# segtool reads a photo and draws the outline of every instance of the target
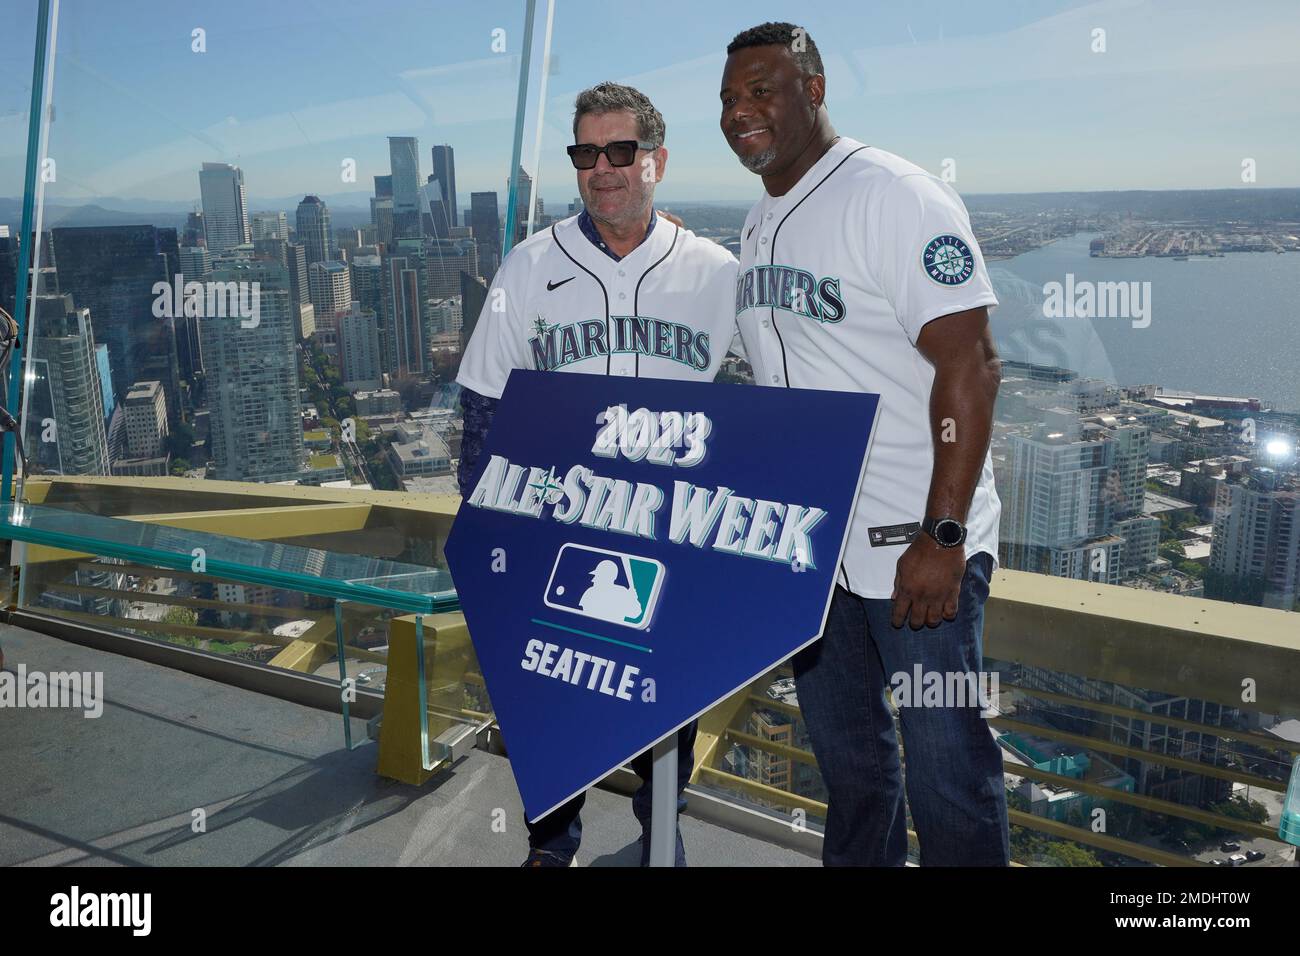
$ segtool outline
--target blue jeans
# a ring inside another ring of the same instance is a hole
[[[901,672],[914,679],[917,663],[923,673],[977,673],[981,670],[983,610],[989,591],[992,557],[981,552],[968,560],[961,587],[957,617],[932,628],[892,627],[890,599],[865,599],[837,586],[821,639],[793,657],[799,704],[830,800],[823,849],[824,865],[903,866],[907,855],[906,818],[903,801],[903,777],[894,720],[885,695],[892,689],[891,676]],[[1009,835],[1001,754],[978,704],[958,706],[900,706],[899,712],[906,753],[906,794],[924,865],[1005,866],[1009,863]]]
[[[585,802],[585,791],[534,823],[525,821],[529,832],[530,849],[543,850],[571,860],[580,845],[582,830],[580,812]],[[648,864],[649,841],[652,800],[652,782],[653,750],[647,750],[630,760],[631,769],[644,781],[632,798],[633,812],[642,827],[643,835],[641,865]],[[678,776],[679,812],[686,802],[680,795],[689,782],[694,765],[693,751],[698,727],[698,721],[692,721],[678,731]],[[684,848],[679,825],[677,835],[676,866],[685,866]]]

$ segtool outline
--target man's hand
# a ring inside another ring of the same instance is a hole
[[[938,626],[942,620],[954,620],[957,614],[961,583],[965,572],[965,547],[943,548],[929,535],[919,531],[897,564],[893,600],[892,626],[898,628],[908,621],[913,629],[929,626]]]

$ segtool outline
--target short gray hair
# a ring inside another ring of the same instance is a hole
[[[663,117],[644,94],[631,87],[610,82],[604,82],[579,93],[576,99],[573,126],[574,138],[576,142],[579,121],[583,115],[601,115],[612,112],[630,112],[634,114],[637,124],[638,138],[651,143],[657,148],[663,145],[666,133]]]

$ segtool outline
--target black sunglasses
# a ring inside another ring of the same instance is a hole
[[[568,146],[567,151],[575,168],[582,170],[594,168],[601,153],[606,155],[611,166],[616,167],[625,167],[633,164],[637,149],[652,150],[656,148],[652,143],[636,140],[613,141],[600,148],[593,144],[577,144]]]

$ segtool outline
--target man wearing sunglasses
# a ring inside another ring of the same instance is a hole
[[[499,269],[461,363],[458,378],[465,423],[458,477],[463,497],[475,483],[482,443],[511,370],[517,368],[623,376],[712,381],[736,336],[734,312],[735,258],[720,245],[699,237],[653,210],[654,189],[664,176],[668,155],[663,118],[643,93],[626,86],[604,82],[577,96],[573,128],[575,143],[567,148],[585,210],[525,240],[508,254]],[[528,823],[530,851],[524,866],[572,866],[582,835],[580,812],[586,797],[582,793],[535,823]],[[630,761],[644,782],[633,798],[633,810],[642,827],[641,864],[648,863],[652,758],[649,750]],[[696,722],[679,731],[679,794],[692,771]],[[678,829],[676,863],[685,866],[684,847]]]

